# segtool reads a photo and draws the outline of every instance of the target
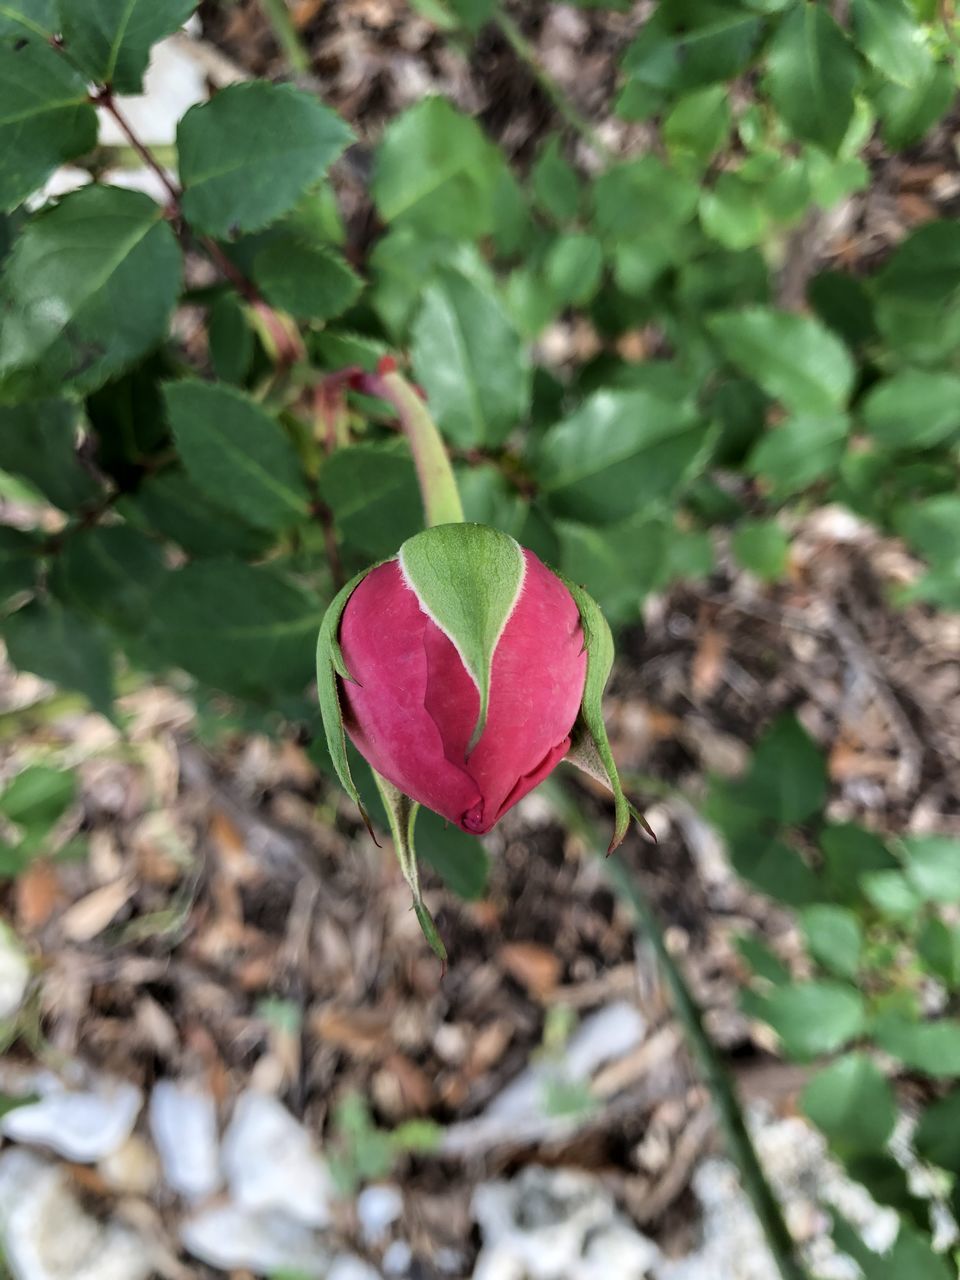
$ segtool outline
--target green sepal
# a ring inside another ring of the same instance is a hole
[[[466,754],[474,749],[484,730],[488,710],[492,664],[495,650],[522,590],[526,564],[520,544],[504,533],[480,524],[460,523],[435,526],[411,537],[401,546],[398,559],[405,581],[415,593],[422,609],[455,646],[480,695],[480,709]]]
[[[414,831],[419,805],[371,768],[372,773],[384,803],[400,867],[413,896],[413,908],[425,938],[445,969],[447,961],[447,952],[434,922],[422,899],[414,841]]]
[[[357,805],[368,831],[376,843],[376,838],[368,815],[363,805],[350,771],[342,713],[337,685],[337,676],[353,683],[353,678],[346,665],[338,639],[340,621],[349,598],[360,583],[378,565],[374,564],[356,575],[336,595],[326,611],[320,626],[317,645],[317,687],[321,713],[329,754],[342,786]]]
[[[610,746],[602,711],[602,697],[613,665],[614,643],[610,628],[596,601],[581,587],[558,574],[564,582],[578,607],[587,658],[587,670],[580,712],[572,734],[571,747],[566,759],[610,788],[613,794],[615,806],[615,826],[608,852],[612,852],[622,841],[630,825],[630,806],[624,793]]]

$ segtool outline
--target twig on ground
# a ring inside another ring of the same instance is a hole
[[[524,64],[542,91],[568,126],[572,129],[607,163],[614,159],[613,153],[591,124],[569,100],[542,65],[534,48],[522,33],[514,19],[500,9],[493,20],[516,55]]]

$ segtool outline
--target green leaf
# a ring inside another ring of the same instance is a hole
[[[807,1117],[824,1132],[834,1147],[843,1154],[857,1154],[879,1152],[884,1148],[894,1129],[898,1113],[895,1097],[887,1080],[872,1059],[861,1053],[851,1053],[831,1064],[814,1076],[803,1091],[800,1104]]]
[[[595,228],[601,236],[618,243],[634,241],[642,244],[653,242],[667,259],[680,243],[679,233],[695,212],[699,197],[699,188],[696,182],[670,168],[652,154],[635,160],[610,167],[595,180],[592,190]]]
[[[41,827],[46,830],[54,825],[73,801],[76,793],[76,778],[73,772],[42,765],[28,767],[14,777],[0,795],[0,813],[19,826],[30,828]]]
[[[956,1265],[947,1258],[934,1253],[925,1230],[922,1234],[903,1223],[893,1249],[886,1260],[889,1267],[889,1280],[898,1280],[902,1277],[907,1277],[911,1280],[954,1280]]]
[[[833,1222],[832,1236],[837,1247],[841,1253],[855,1260],[865,1280],[897,1280],[890,1273],[884,1260],[876,1253],[867,1248],[862,1239],[859,1231],[846,1220],[838,1211],[834,1210],[832,1214]]]
[[[954,1090],[942,1099],[929,1105],[922,1114],[914,1134],[914,1141],[917,1152],[922,1159],[956,1173],[960,1173],[960,1090]]]
[[[318,481],[318,492],[333,514],[340,539],[368,559],[384,559],[394,555],[401,543],[421,529],[423,521],[422,503],[413,462],[405,440],[392,445],[360,444],[337,449],[323,464]]]
[[[794,135],[836,154],[845,136],[854,112],[854,96],[859,77],[855,51],[825,5],[803,3],[794,7],[783,20],[768,50],[766,84],[775,108]]]
[[[892,920],[901,921],[908,920],[918,912],[922,905],[922,900],[902,872],[895,870],[880,870],[862,873],[861,884],[863,895],[872,906],[884,916]]]
[[[793,415],[777,426],[767,431],[755,445],[748,457],[745,468],[748,472],[762,477],[771,484],[773,497],[782,498],[800,492],[816,480],[833,473],[843,454],[849,429],[849,419],[842,413],[822,415],[800,413]]]
[[[255,529],[226,508],[209,499],[179,470],[168,469],[146,478],[135,494],[122,499],[118,506],[126,518],[147,530],[156,532],[178,544],[192,555],[200,557],[233,553],[242,558],[252,558],[264,551],[270,537],[260,529]]]
[[[897,247],[875,279],[875,286],[883,298],[920,303],[932,310],[950,301],[960,285],[960,225],[955,221],[935,221],[921,226]]]
[[[709,536],[699,530],[685,530],[670,516],[647,517],[639,512],[633,519],[599,529],[563,521],[556,526],[561,546],[560,558],[564,573],[575,581],[589,582],[606,615],[617,624],[638,620],[640,602],[650,592],[680,580],[695,580],[705,577],[713,568],[713,553]]]
[[[550,428],[544,435],[534,461],[541,492],[552,510],[562,516],[603,525],[620,520],[674,493],[705,459],[708,435],[691,404],[666,400],[648,391],[623,392],[603,391],[595,393],[571,416]]]
[[[873,313],[873,302],[864,281],[838,271],[822,271],[813,278],[807,290],[809,300],[819,317],[850,346],[858,348],[877,337],[877,331]]]
[[[787,714],[775,721],[758,743],[748,773],[743,780],[729,786],[739,803],[785,825],[799,824],[809,818],[821,808],[826,796],[826,770],[822,756],[816,745],[794,717]]]
[[[0,41],[0,210],[11,210],[42,185],[51,172],[60,165],[93,149],[97,140],[97,119],[83,78],[53,49],[46,38],[32,33],[17,40]]]
[[[737,951],[756,977],[775,985],[791,981],[788,969],[770,948],[758,937],[751,935],[741,935],[734,938]]]
[[[140,93],[152,45],[181,27],[196,7],[197,0],[82,0],[59,0],[62,34],[71,57],[94,83],[108,85],[124,95]]]
[[[734,556],[739,563],[762,580],[775,581],[783,577],[788,566],[790,543],[788,537],[775,521],[769,520],[742,521],[734,531],[731,545]]]
[[[94,185],[66,196],[59,204],[33,218],[23,230],[7,260],[0,290],[0,309],[6,316],[0,335],[0,397],[43,394],[68,383],[81,390],[92,390],[162,341],[180,288],[181,256],[172,230],[160,209],[148,196],[129,190]]]
[[[0,0],[0,36],[12,35],[21,38],[29,34],[48,39],[54,34],[58,24],[55,8],[55,0]]]
[[[152,468],[169,449],[172,443],[164,412],[159,381],[171,371],[168,354],[161,349],[105,384],[87,398],[86,409],[92,435],[84,443],[84,453],[95,458],[97,470],[110,477],[120,490],[127,490],[139,483],[146,469]]]
[[[422,899],[414,842],[414,828],[420,806],[401,792],[390,782],[371,769],[384,803],[398,860],[413,897],[414,910],[426,940],[444,966],[447,960],[446,950],[435,924]]]
[[[756,381],[770,395],[797,413],[830,415],[845,405],[854,381],[854,366],[846,349],[839,339],[813,317],[783,312],[763,307],[749,307],[737,312],[726,312],[709,317],[707,326],[728,359]]]
[[[819,981],[780,986],[756,1003],[761,1015],[778,1034],[788,1055],[800,1059],[809,1059],[822,1054],[836,1052],[862,1031],[865,1018],[864,1000],[855,988],[836,982]]]
[[[822,898],[822,888],[816,875],[797,852],[782,840],[768,837],[748,827],[734,836],[728,830],[731,824],[735,827],[744,820],[755,823],[757,815],[749,809],[732,814],[712,798],[709,815],[720,826],[728,840],[730,861],[738,875],[775,900],[797,909]]]
[[[929,59],[922,42],[923,36],[907,5],[898,0],[852,0],[852,14],[857,45],[868,61],[890,80],[908,88],[913,87],[923,78],[929,67]]]
[[[493,658],[500,638],[521,593],[526,566],[521,548],[512,537],[481,525],[463,524],[438,525],[410,538],[400,548],[398,559],[405,581],[416,594],[422,609],[452,642],[480,695],[479,715],[468,748],[468,754],[481,737],[486,723]]]
[[[600,284],[603,268],[603,248],[595,237],[578,233],[559,237],[550,248],[545,261],[545,274],[550,291],[558,305],[582,306],[594,296]]]
[[[927,970],[943,981],[950,989],[956,989],[960,984],[960,925],[948,925],[938,918],[932,917],[924,921],[916,938],[917,953]]]
[[[864,401],[862,410],[865,425],[872,435],[884,446],[902,448],[925,448],[950,438],[960,432],[960,376],[949,373],[904,369],[873,387]]]
[[[191,479],[201,491],[258,527],[271,530],[285,529],[305,517],[309,508],[306,484],[295,448],[275,419],[239,389],[189,379],[165,385],[164,392],[170,421],[181,458]]]
[[[895,870],[897,866],[896,860],[879,837],[855,824],[837,824],[823,827],[820,838],[827,878],[833,895],[841,902],[854,904],[863,899],[861,877],[867,874]]]
[[[762,21],[756,16],[738,8],[720,3],[661,7],[628,48],[623,61],[623,69],[632,77],[627,86],[634,85],[647,91],[645,115],[654,110],[665,91],[682,91],[734,78],[747,64],[762,30]]]
[[[906,856],[906,873],[911,883],[926,900],[950,904],[960,902],[960,839],[935,835],[904,835],[899,842]]]
[[[369,818],[362,802],[351,772],[338,688],[338,678],[353,681],[345,662],[338,639],[341,617],[352,593],[374,566],[370,566],[345,584],[335,597],[323,615],[317,640],[316,655],[316,674],[318,697],[329,756],[343,788],[357,805],[368,829],[372,832]]]
[[[705,233],[726,248],[733,250],[745,249],[762,242],[769,225],[769,217],[760,199],[758,188],[735,172],[728,171],[720,174],[712,187],[703,191],[700,198],[699,217]]]
[[[677,65],[676,87],[682,90],[733,78],[746,66],[763,28],[762,23],[755,15],[722,3],[717,5],[699,4],[689,14],[677,13],[675,20],[679,31],[674,40],[673,53]],[[674,17],[668,6],[664,13],[669,22]]]
[[[800,915],[801,926],[809,953],[814,960],[824,968],[840,977],[855,978],[859,969],[863,942],[862,930],[856,916],[850,910],[830,904],[817,904],[804,909]]]
[[[77,453],[78,412],[77,407],[62,400],[43,400],[8,408],[0,407],[0,469],[26,477],[53,505],[69,513],[96,500],[102,491],[89,472],[81,466]]]
[[[164,557],[160,546],[136,530],[124,525],[113,525],[80,530],[68,538],[55,562],[52,581],[57,594],[67,605],[91,613],[110,628],[138,634],[146,624],[152,610],[155,593],[166,570]]]
[[[579,717],[572,734],[571,748],[567,758],[577,766],[609,787],[613,794],[615,805],[615,825],[608,852],[612,852],[623,840],[630,823],[630,808],[624,794],[609,741],[603,716],[602,698],[613,665],[614,643],[610,628],[600,608],[585,589],[569,581],[565,582],[578,608],[587,656],[587,670]]]
[[[208,685],[242,697],[275,703],[280,694],[301,694],[311,677],[313,640],[322,617],[317,600],[271,567],[253,567],[228,558],[197,561],[166,575],[155,594],[153,612],[145,638],[161,661],[180,667]]]
[[[935,1078],[950,1078],[960,1074],[960,1022],[947,1018],[936,1022],[916,1022],[900,1017],[890,1016],[877,1022],[874,1028],[874,1038],[880,1047],[909,1067],[923,1072]]]
[[[957,562],[960,540],[960,495],[944,493],[898,508],[895,513],[894,522],[899,532],[928,560],[935,565],[951,566]]]
[[[428,97],[388,124],[376,156],[372,193],[379,212],[386,223],[404,222],[425,232],[466,240],[492,231],[497,222],[495,194],[505,164],[498,150],[484,136],[476,122],[439,97]]]
[[[955,89],[951,66],[947,63],[938,63],[928,55],[925,74],[909,88],[890,82],[881,85],[875,96],[875,103],[880,119],[884,141],[892,149],[899,150],[919,141],[937,121],[947,113],[954,98]]]
[[[845,1161],[848,1174],[854,1181],[860,1183],[878,1204],[887,1205],[896,1210],[901,1219],[915,1221],[926,1234],[929,1230],[929,1201],[913,1194],[907,1174],[901,1163],[889,1152],[848,1154]],[[916,1268],[908,1265],[903,1270],[892,1270],[896,1265],[891,1257],[888,1264],[892,1271],[891,1280],[897,1280],[904,1275],[913,1276],[918,1274]]]
[[[562,223],[574,220],[578,214],[582,198],[582,184],[576,172],[562,155],[560,138],[554,134],[547,141],[539,153],[531,173],[531,183],[535,199],[540,209],[558,222]]]
[[[31,672],[62,687],[79,691],[88,699],[94,709],[113,719],[113,676],[111,660],[101,632],[93,624],[52,602],[34,602],[3,620],[2,631],[11,663],[20,670]]]
[[[31,590],[34,586],[39,563],[37,539],[32,535],[0,525],[0,599],[7,601],[20,592]],[[0,440],[2,440],[2,427],[0,427]]]
[[[732,119],[727,86],[720,84],[698,90],[680,99],[663,121],[664,140],[669,150],[677,157],[692,156],[701,163],[705,163],[721,148],[729,133]]]
[[[412,327],[411,359],[415,375],[426,391],[431,413],[447,438],[461,447],[501,444],[528,412],[530,396],[530,365],[525,348],[497,297],[457,272],[445,272],[441,280],[424,291],[422,305]]]
[[[211,364],[216,377],[222,381],[239,384],[245,380],[254,356],[255,340],[244,307],[234,293],[223,293],[211,307],[208,314],[208,338]]]
[[[275,240],[257,254],[253,263],[253,278],[271,304],[298,317],[317,320],[327,320],[343,313],[355,302],[362,288],[362,282],[340,255],[319,245],[309,245],[293,238],[282,237]]]
[[[556,316],[560,308],[544,285],[541,273],[526,266],[513,270],[505,282],[504,299],[508,313],[521,336],[528,339],[536,339]]]
[[[177,133],[184,216],[197,230],[219,237],[263,227],[290,211],[309,186],[318,181],[352,138],[349,128],[314,96],[291,86],[252,81],[223,88],[212,100],[192,107],[180,121]]]

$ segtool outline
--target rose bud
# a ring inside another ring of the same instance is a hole
[[[387,807],[394,839],[424,927],[412,843],[412,826],[418,804],[426,805],[471,834],[483,834],[566,757],[602,779],[615,794],[617,816],[613,846],[621,840],[630,819],[603,725],[599,703],[612,661],[612,638],[598,607],[583,590],[565,581],[507,535],[482,525],[460,523],[433,527],[405,541],[397,556],[365,571],[344,588],[325,615],[318,646],[318,686],[330,753],[345,789],[360,803],[347,763],[344,731],[371,766]]]

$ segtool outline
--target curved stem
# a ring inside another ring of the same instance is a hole
[[[395,408],[403,431],[411,448],[422,499],[426,526],[464,522],[464,513],[454,474],[443,440],[420,395],[395,369],[392,359],[385,358],[376,374],[362,374],[357,380],[359,388],[366,393],[385,400]]]
[[[197,241],[220,272],[251,307],[255,319],[261,323],[266,349],[279,366],[289,366],[303,359],[306,353],[296,325],[269,306],[255,285],[230,259],[215,240],[205,235],[197,235]],[[159,162],[149,147],[139,138],[118,106],[111,88],[103,85],[91,95],[91,103],[110,114],[133,150],[145,166],[157,176],[169,198],[171,215],[182,232],[182,191]]]
[[[684,1030],[685,1037],[708,1087],[725,1136],[728,1153],[738,1168],[744,1189],[751,1202],[782,1280],[809,1280],[797,1259],[794,1243],[787,1228],[780,1206],[767,1180],[753,1144],[732,1082],[703,1025],[702,1013],[665,941],[663,930],[655,912],[635,879],[617,858],[607,859],[597,832],[566,793],[557,788],[554,795],[560,806],[566,824],[585,838],[603,859],[604,870],[617,894],[632,912],[644,939],[652,945],[672,998],[675,1013]]]

